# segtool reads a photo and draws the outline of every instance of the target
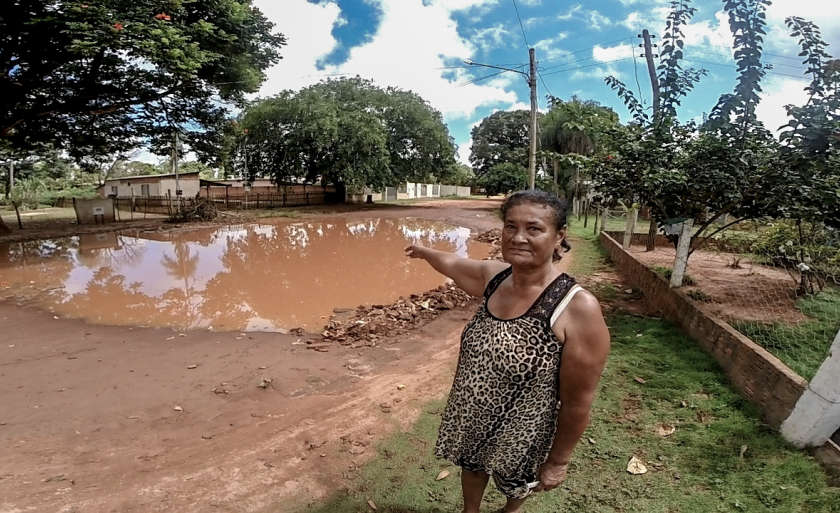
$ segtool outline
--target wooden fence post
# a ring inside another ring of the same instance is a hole
[[[687,219],[683,222],[679,238],[674,266],[672,272],[670,283],[670,288],[677,288],[682,286],[684,276],[687,265],[688,256],[690,248],[693,225],[693,219]]]
[[[607,230],[608,218],[608,207],[605,206],[602,211],[601,230],[606,232]]]

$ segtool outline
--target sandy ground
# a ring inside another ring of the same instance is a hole
[[[684,286],[683,291],[701,290],[708,296],[702,304],[705,309],[723,318],[733,320],[801,322],[807,318],[796,308],[796,284],[785,271],[752,263],[747,257],[722,252],[698,250],[690,257],[686,273],[695,280],[696,286]],[[631,254],[650,267],[659,266],[672,269],[675,258],[674,247],[658,247],[652,252],[646,252],[644,246],[631,246]]]
[[[407,426],[417,418],[419,405],[446,392],[452,380],[460,332],[476,306],[448,311],[410,334],[360,350],[336,345],[324,353],[308,350],[304,340],[315,335],[249,334],[99,326],[58,318],[42,311],[0,302],[0,392],[4,402],[0,415],[0,512],[124,512],[179,511],[281,512],[336,492],[374,452],[371,445],[394,430]],[[376,210],[383,217],[422,217],[455,223],[481,231],[499,226],[496,201],[447,201]],[[339,215],[370,217],[371,211],[347,211]],[[572,253],[560,263],[567,269]]]

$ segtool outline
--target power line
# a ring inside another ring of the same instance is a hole
[[[613,40],[605,41],[598,42],[591,46],[568,52],[568,55],[572,55],[583,52],[594,50],[595,46],[604,46],[612,44],[617,42],[626,41],[630,37],[632,37],[632,35],[628,36],[625,36],[621,38]],[[558,58],[553,60],[548,60],[545,62],[558,62]]]
[[[478,82],[487,79],[500,75],[508,70],[500,71],[476,78],[467,82],[458,85],[458,87],[464,87]]]
[[[633,54],[634,72],[635,79],[639,95],[639,99],[643,101],[644,100],[642,94],[641,88],[638,76],[638,72],[637,61],[635,51],[635,39],[631,38],[631,50]]]
[[[733,66],[727,64],[723,64],[714,62],[696,59],[685,59],[686,61],[715,66],[723,67],[732,69]],[[794,78],[800,79],[804,81],[808,81],[808,78],[800,75],[796,75],[783,73],[771,70],[765,70],[766,73],[769,74]]]
[[[537,70],[537,74],[541,82],[546,90],[550,96],[554,97],[555,96],[552,92],[543,78],[542,74],[538,71]]]
[[[545,73],[544,75],[547,76],[569,71],[574,71],[587,68],[608,64],[628,60],[631,58],[629,56],[624,58],[617,59],[609,61],[598,62],[591,64],[580,66],[572,67],[564,69],[553,71],[549,73]]]
[[[520,15],[518,7],[516,0],[512,0],[516,13],[517,19],[518,19],[522,34],[525,44],[526,48],[530,48],[524,27]]]

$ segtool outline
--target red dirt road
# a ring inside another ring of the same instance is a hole
[[[337,345],[322,353],[306,349],[305,337],[262,333],[250,334],[95,326],[6,302],[0,304],[0,393],[4,399],[0,415],[0,512],[97,512],[198,511],[279,512],[325,496],[338,489],[373,452],[372,443],[415,420],[419,405],[446,392],[456,360],[459,334],[474,307],[449,311],[409,335],[358,351]],[[453,201],[407,207],[343,213],[347,216],[418,217],[443,220],[482,231],[499,226],[495,201]]]

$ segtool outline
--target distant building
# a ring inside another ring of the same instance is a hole
[[[107,197],[127,198],[132,197],[164,197],[168,195],[176,197],[176,180],[174,174],[132,176],[108,179],[98,188],[100,196]],[[195,197],[200,191],[200,183],[199,172],[178,173],[178,185],[182,192],[182,196],[186,198]]]

